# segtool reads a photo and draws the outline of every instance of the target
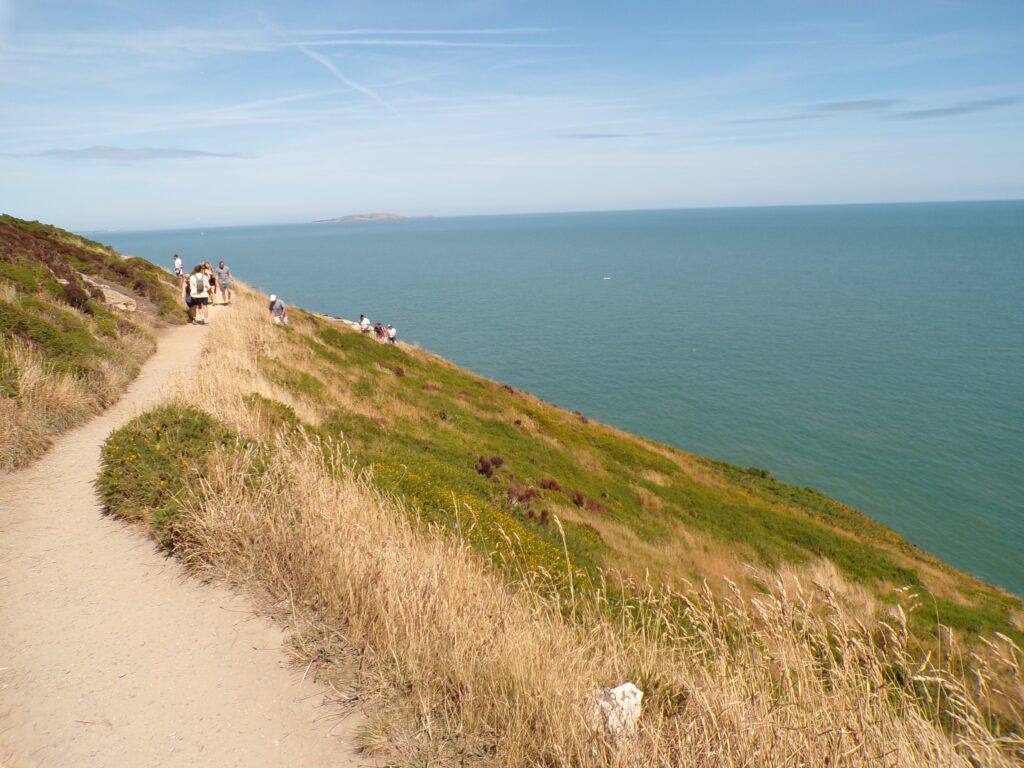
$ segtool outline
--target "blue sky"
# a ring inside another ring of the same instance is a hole
[[[114,0],[0,0],[0,210],[76,228],[137,228],[300,221],[368,210],[430,215],[711,206],[1007,198],[1024,198],[1024,3],[946,0],[720,2],[503,0],[220,2]]]

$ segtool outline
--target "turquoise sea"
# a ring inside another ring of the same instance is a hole
[[[237,277],[304,308],[352,318],[360,314],[396,325],[403,340],[416,342],[472,370],[619,427],[720,459],[766,468],[784,480],[818,488],[878,518],[926,551],[1024,595],[1024,202],[1000,202],[692,210],[454,218],[378,223],[264,226],[93,235],[123,251],[169,267],[175,251],[188,263],[225,258]]]

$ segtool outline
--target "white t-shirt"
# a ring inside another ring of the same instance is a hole
[[[397,334],[397,329],[392,326],[388,326],[387,333],[388,337],[392,339],[396,338]]]
[[[360,327],[363,329],[369,329],[371,325],[370,321],[366,318],[364,317],[360,322]]]

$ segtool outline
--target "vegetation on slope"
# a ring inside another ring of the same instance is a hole
[[[713,576],[747,584],[747,566],[802,568],[827,558],[849,581],[883,603],[895,604],[897,589],[912,587],[930,609],[919,613],[918,622],[935,625],[935,605],[946,608],[937,619],[964,631],[1000,631],[1020,638],[1020,601],[940,563],[870,518],[815,491],[781,483],[762,470],[742,468],[696,456],[632,436],[541,401],[510,386],[486,380],[418,349],[381,344],[331,320],[296,311],[289,327],[277,328],[274,340],[259,349],[259,374],[272,388],[270,401],[249,399],[250,408],[280,411],[280,401],[293,407],[292,422],[346,447],[348,459],[370,472],[380,489],[399,496],[429,521],[461,530],[485,552],[517,556],[517,563],[565,582],[565,547],[580,577],[594,584],[602,570],[615,569],[633,577],[677,586]]]
[[[173,280],[166,273],[142,259],[125,259],[110,249],[51,226],[0,215],[0,471],[25,465],[47,448],[53,437],[112,403],[137,372],[140,364],[155,348],[149,329],[157,322],[183,322],[184,313],[178,305]],[[110,285],[137,298],[140,308],[132,317],[106,307],[102,289],[95,282]]]
[[[330,668],[355,651],[361,655],[358,695],[382,692],[391,705],[364,730],[366,746],[384,742],[407,764],[584,765],[818,765],[1012,764],[1022,758],[1024,694],[1019,638],[1020,602],[924,555],[879,524],[811,490],[786,486],[763,472],[716,463],[630,436],[464,371],[418,349],[383,346],[329,320],[293,310],[291,327],[270,325],[259,299],[244,293],[209,329],[218,357],[205,360],[185,402],[147,414],[110,437],[99,488],[112,513],[150,522],[159,539],[196,568],[210,568],[270,592],[298,625],[296,654]],[[592,689],[629,679],[647,692],[640,734],[625,752],[593,734],[587,701]]]

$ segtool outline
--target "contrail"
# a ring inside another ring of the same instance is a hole
[[[535,27],[515,27],[511,28],[454,29],[398,29],[376,28],[330,29],[311,30],[301,33],[308,35],[326,36],[337,35],[394,35],[405,36],[428,35],[505,35],[542,33],[552,31],[547,28]]]
[[[330,59],[300,43],[295,43],[295,47],[311,59],[321,65],[339,81],[350,88],[365,95],[385,108],[401,119],[405,118],[396,108],[371,89],[356,82],[345,76]]]
[[[271,25],[263,14],[258,14],[258,18],[264,26],[284,40],[290,46],[295,48],[320,65],[330,73],[333,77],[346,86],[366,96],[401,119],[405,119],[403,115],[392,105],[377,93],[371,89],[356,82],[345,76],[329,58],[313,50],[304,44],[291,41],[285,33]]]
[[[496,42],[436,40],[438,39],[410,39],[352,38],[340,38],[290,43],[295,46],[304,45],[314,45],[319,47],[330,46],[365,46],[388,47],[428,47],[461,48],[506,49],[543,48],[561,48],[566,46],[558,44]]]

